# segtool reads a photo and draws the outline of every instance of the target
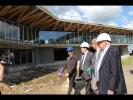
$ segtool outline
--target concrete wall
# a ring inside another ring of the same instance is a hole
[[[34,64],[39,64],[52,63],[54,62],[54,55],[53,48],[34,48],[34,57],[33,55],[34,60]]]
[[[33,64],[42,64],[53,63],[54,61],[54,48],[47,47],[45,48],[34,48],[33,53]],[[120,48],[122,55],[126,55],[129,54],[127,46],[122,45],[121,47],[120,45]],[[78,56],[81,54],[80,49],[80,47],[74,47],[75,54]]]

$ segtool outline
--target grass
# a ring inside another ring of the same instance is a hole
[[[126,56],[128,57],[123,57],[122,60],[122,65],[125,66],[133,66],[133,56]]]

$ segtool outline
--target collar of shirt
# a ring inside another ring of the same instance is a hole
[[[82,55],[81,62],[82,60],[81,68],[83,71],[83,68],[86,56],[88,52],[88,51],[89,50],[85,51],[86,52],[82,54]]]
[[[84,55],[85,55],[89,52],[87,51],[89,50],[85,51]]]

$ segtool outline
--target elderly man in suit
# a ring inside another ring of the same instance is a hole
[[[91,85],[90,87],[91,83],[90,85],[91,81],[91,76],[89,75],[88,74],[86,70],[91,66],[92,60],[94,54],[88,50],[89,46],[90,45],[86,42],[83,42],[80,47],[81,51],[82,55],[81,53],[80,62],[80,77],[81,77],[83,82],[85,86],[85,93],[87,94],[91,94]],[[80,92],[80,90],[76,90],[79,92]]]
[[[127,90],[124,77],[122,67],[121,61],[121,57],[120,52],[118,48],[110,45],[111,41],[111,39],[109,35],[110,34],[104,33],[102,33],[98,35],[97,39],[98,45],[100,49],[100,55],[97,65],[95,69],[95,76],[97,83],[99,94],[123,94],[127,93]]]
[[[98,60],[99,52],[100,50],[98,44],[96,40],[97,40],[97,38],[93,38],[92,41],[91,46],[92,44],[93,49],[95,49],[95,53],[92,61],[93,70],[91,83],[91,87],[93,91],[92,95],[93,94],[98,94],[98,89],[95,76],[95,68],[97,64]]]

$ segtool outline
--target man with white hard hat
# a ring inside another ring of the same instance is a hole
[[[87,68],[89,68],[91,65],[92,61],[91,61],[93,57],[94,54],[88,50],[89,46],[90,45],[86,42],[84,42],[80,45],[81,53],[82,53],[80,59],[79,58],[80,64],[80,75],[82,79],[84,84],[85,84],[85,90],[86,94],[90,94],[91,92],[91,85],[90,87],[91,83],[90,85],[91,79],[91,75],[88,75],[87,70],[86,72]],[[78,91],[80,95],[80,91],[82,90],[78,90]]]
[[[98,45],[100,49],[99,59],[96,66],[95,71],[95,75],[97,83],[99,94],[123,94],[127,93],[126,85],[125,83],[122,67],[121,61],[121,57],[120,52],[118,48],[110,45],[111,41],[110,35],[106,33],[102,33],[98,35],[97,39]]]

